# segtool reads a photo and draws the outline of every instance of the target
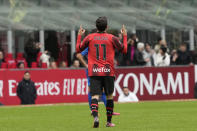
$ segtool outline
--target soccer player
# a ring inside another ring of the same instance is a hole
[[[107,18],[105,17],[100,17],[96,20],[96,24],[97,32],[95,33],[90,34],[84,38],[83,42],[81,44],[81,37],[85,32],[81,25],[80,28],[78,32],[76,50],[79,53],[85,49],[85,48],[89,47],[88,52],[88,74],[90,77],[90,93],[92,97],[91,104],[92,116],[93,114],[94,119],[94,123],[93,127],[98,129],[99,125],[98,112],[98,102],[99,96],[103,91],[103,87],[105,93],[107,97],[107,104],[106,108],[107,114],[107,122],[106,127],[112,127],[116,125],[111,122],[112,118],[113,111],[114,105],[113,96],[115,75],[114,70],[114,60],[115,48],[124,53],[128,52],[127,51],[127,32],[125,26],[122,27],[121,32],[123,36],[123,45],[118,39],[118,38],[110,34],[106,33],[107,27]]]
[[[76,57],[77,57],[82,64],[83,66],[87,68],[86,70],[86,74],[88,81],[88,87],[90,87],[90,77],[88,75],[88,66],[85,60],[84,61],[84,56],[87,56],[88,54],[88,46],[85,50],[80,53],[77,53]],[[104,103],[105,107],[107,106],[107,102],[105,93],[103,92],[102,91],[101,99]],[[88,96],[88,100],[90,109],[91,111],[91,101],[92,97],[89,91]],[[120,115],[120,113],[113,112],[113,115]]]

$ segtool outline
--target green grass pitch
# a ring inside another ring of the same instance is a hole
[[[103,104],[99,104],[100,124],[99,129],[92,129],[93,119],[90,115],[90,112],[87,104],[65,105],[39,106],[21,107],[22,106],[12,107],[0,107],[0,131],[96,131],[94,130],[103,131],[197,131],[197,101],[161,101],[159,102],[150,102],[128,103],[121,104],[117,103],[115,105],[115,111],[121,113],[121,116],[113,116],[113,121],[116,125],[116,127],[110,128],[105,127],[106,120],[105,109]]]

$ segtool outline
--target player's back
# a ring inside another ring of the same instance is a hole
[[[106,33],[93,33],[88,36],[89,42],[88,62],[89,77],[90,76],[114,76],[114,55],[115,50],[112,39],[113,39],[114,36],[110,34]]]

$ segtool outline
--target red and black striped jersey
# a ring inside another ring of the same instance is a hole
[[[88,52],[88,68],[89,76],[114,76],[114,62],[115,48],[124,53],[128,52],[127,51],[127,35],[123,36],[123,44],[120,42],[118,38],[111,34],[105,33],[92,33],[85,37],[82,43],[81,42],[81,35],[78,35],[77,39],[77,43],[76,50],[78,53],[82,51],[87,47],[89,47]]]

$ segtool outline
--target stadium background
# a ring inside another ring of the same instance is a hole
[[[187,1],[183,0],[175,0],[171,1],[167,0],[148,0],[150,1],[142,0],[138,1],[130,0],[121,0],[123,1],[115,0],[100,1],[92,0],[71,0],[73,1],[65,0],[33,0],[35,1],[27,0],[1,0],[0,17],[0,38],[1,48],[3,48],[5,52],[13,53],[15,57],[18,51],[24,53],[24,45],[29,38],[34,38],[35,41],[39,41],[46,44],[45,42],[48,38],[49,34],[55,39],[54,37],[58,37],[57,45],[60,49],[59,56],[66,56],[66,58],[61,58],[70,62],[72,58],[72,55],[75,51],[76,31],[81,23],[84,27],[84,28],[90,31],[95,28],[95,19],[99,16],[107,16],[109,20],[109,28],[115,35],[119,35],[116,32],[120,29],[123,22],[127,27],[129,34],[136,33],[141,42],[148,42],[152,45],[157,44],[157,40],[159,36],[166,40],[170,49],[178,48],[178,45],[182,42],[187,42],[190,50],[195,50],[196,46],[197,33],[196,28],[196,0],[191,0]],[[70,51],[64,52],[64,48],[68,49]],[[44,45],[41,50],[44,51]]]
[[[107,16],[109,21],[109,32],[117,36],[122,24],[126,25],[128,32],[128,39],[135,33],[140,42],[149,43],[153,48],[158,43],[158,39],[166,40],[169,53],[174,49],[178,49],[181,43],[186,43],[193,59],[193,64],[196,64],[197,32],[196,26],[197,22],[196,16],[197,12],[196,8],[197,0],[184,1],[186,0],[176,0],[172,1],[166,0],[142,0],[138,1],[132,0],[108,0],[104,1],[88,0],[33,0],[0,0],[0,47],[4,54],[7,65],[2,64],[1,77],[1,102],[5,104],[19,104],[19,100],[16,96],[16,88],[17,84],[22,78],[23,72],[28,69],[32,74],[32,79],[37,83],[46,81],[54,83],[59,82],[59,90],[52,86],[43,87],[38,84],[36,89],[41,90],[38,98],[37,103],[50,103],[73,102],[86,102],[85,96],[87,95],[87,84],[84,71],[83,69],[74,69],[72,64],[75,59],[75,50],[77,31],[81,23],[87,31],[86,34],[90,33],[95,27],[95,21],[98,16]],[[179,99],[188,98],[194,98],[194,78],[195,80],[194,66],[170,67],[157,68],[153,67],[134,67],[117,65],[117,76],[122,74],[126,75],[133,72],[137,69],[140,68],[136,73],[139,78],[140,85],[136,83],[135,78],[131,75],[127,83],[121,82],[117,85],[115,95],[122,93],[121,88],[125,85],[129,86],[130,90],[135,92],[141,100]],[[40,52],[37,59],[32,68],[27,68],[18,70],[16,65],[19,55],[25,62],[25,46],[30,39],[41,44]],[[45,66],[39,65],[39,56],[46,50],[50,51],[56,63],[65,62],[67,67],[53,70]],[[163,89],[153,89],[157,86],[160,87],[162,83],[154,86],[155,82],[158,77],[158,73],[162,73],[162,79],[164,83]],[[71,90],[71,79],[75,79],[74,84],[74,88],[73,97],[70,97],[69,90]],[[168,75],[172,72],[174,81],[170,81],[172,85],[168,86],[169,82]],[[54,74],[61,76],[63,80],[53,80]],[[140,73],[144,73],[146,79],[141,82]],[[147,70],[155,70],[152,78]],[[151,95],[145,98],[140,95],[144,90],[146,95]],[[187,85],[189,92],[182,93],[181,90],[185,89]],[[78,91],[80,96],[85,99],[76,100]],[[164,87],[170,93],[165,97],[166,92],[163,92]],[[62,71],[66,73],[63,76],[57,73]],[[74,73],[72,76],[69,72],[70,68]],[[65,94],[63,96],[57,93],[58,91]],[[77,75],[78,70],[79,72],[84,75]],[[158,91],[158,93],[156,97],[153,94]],[[40,78],[37,80],[37,76],[44,76]],[[81,78],[80,82],[78,82],[79,76]],[[182,81],[177,84],[176,81]],[[184,73],[188,73],[186,77]],[[154,84],[151,85],[151,80]],[[47,71],[43,73],[42,70]],[[76,74],[78,78],[75,78]],[[149,85],[147,86],[147,80]],[[184,85],[187,81],[188,83]]]
[[[128,39],[135,33],[141,43],[149,43],[153,49],[158,42],[158,39],[166,40],[169,54],[175,49],[179,49],[180,43],[186,43],[188,50],[192,58],[192,64],[184,65],[173,65],[165,67],[123,66],[116,64],[115,101],[122,92],[123,86],[128,86],[130,90],[136,94],[140,101],[136,103],[115,103],[115,111],[122,114],[112,119],[117,126],[111,129],[106,129],[104,122],[106,118],[104,105],[99,103],[99,109],[101,125],[99,130],[128,131],[196,131],[197,111],[196,113],[197,106],[195,98],[197,98],[197,88],[194,87],[197,82],[197,26],[197,0],[0,0],[0,53],[3,52],[4,60],[0,70],[0,103],[4,105],[0,109],[0,131],[60,131],[64,130],[71,131],[92,130],[92,120],[87,102],[88,92],[87,81],[84,68],[72,66],[75,59],[76,35],[81,23],[86,30],[86,35],[91,32],[95,27],[95,21],[98,16],[107,16],[109,23],[109,32],[117,36],[123,23],[125,24],[128,31]],[[16,89],[18,82],[22,80],[25,70],[29,70],[36,85],[38,97],[35,105],[20,106],[20,101],[16,95]],[[25,47],[30,39],[34,42],[42,44],[36,60],[33,64],[31,68],[27,68]],[[58,65],[64,60],[65,67],[53,69],[45,64],[40,63],[39,59],[45,50],[50,50],[55,61]],[[25,67],[22,69],[18,68],[18,62],[23,62]]]

